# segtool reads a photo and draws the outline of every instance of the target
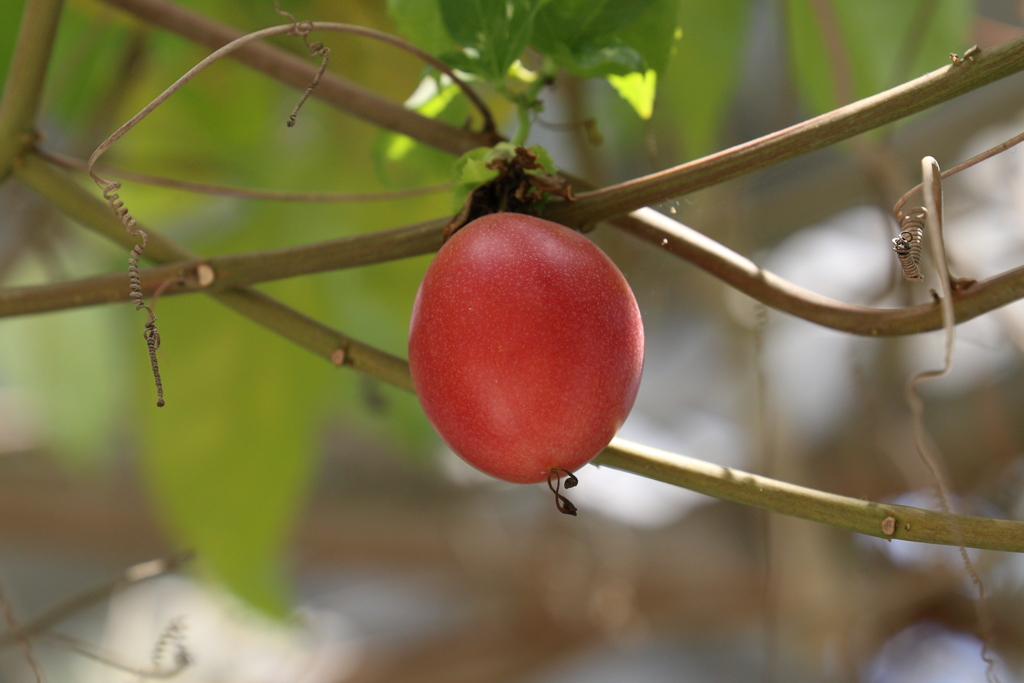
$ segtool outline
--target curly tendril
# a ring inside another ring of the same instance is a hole
[[[145,231],[136,228],[136,222],[117,193],[121,186],[120,182],[107,180],[92,173],[93,178],[102,189],[104,198],[121,221],[129,235],[140,238],[141,242],[132,249],[128,264],[130,296],[134,301],[137,310],[145,309],[149,317],[145,325],[144,338],[146,342],[157,391],[157,407],[164,407],[163,389],[156,352],[160,345],[160,336],[156,323],[157,319],[153,310],[144,300],[138,266],[139,258],[147,245],[148,239]]]
[[[577,516],[577,508],[570,500],[560,493],[561,481],[561,474],[564,473],[567,477],[563,488],[567,489],[575,487],[578,483],[578,478],[573,474],[567,470],[560,468],[553,468],[549,471],[547,482],[549,488],[555,496],[557,510],[565,515]]]

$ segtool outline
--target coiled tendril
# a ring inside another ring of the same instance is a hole
[[[900,211],[897,216],[901,230],[899,236],[893,239],[893,248],[902,266],[904,279],[916,282],[923,281],[923,276],[921,270],[922,240],[924,225],[927,215],[927,210],[923,207],[917,207],[906,213]]]
[[[567,477],[563,488],[567,489],[575,487],[578,483],[578,478],[573,474],[567,470],[560,468],[552,468],[548,474],[547,483],[549,488],[555,495],[557,509],[564,514],[573,516],[577,516],[577,508],[570,500],[560,493],[561,483],[561,474],[564,473]]]
[[[128,264],[130,296],[134,301],[137,310],[145,309],[149,316],[145,325],[144,338],[147,345],[157,391],[157,407],[164,407],[163,390],[156,353],[160,345],[160,335],[155,323],[157,319],[152,308],[145,303],[138,267],[138,261],[148,242],[145,231],[135,228],[136,223],[117,193],[121,186],[120,182],[94,177],[102,186],[103,196],[121,221],[129,235],[141,238],[141,242],[132,249]]]

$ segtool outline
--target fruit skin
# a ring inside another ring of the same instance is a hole
[[[452,450],[478,469],[500,479],[523,484],[544,481],[553,467],[575,472],[604,448],[622,425],[635,401],[643,366],[643,330],[639,310],[625,278],[610,259],[582,234],[549,221],[519,213],[489,214],[466,225],[449,239],[431,263],[417,292],[410,325],[409,360],[414,386],[427,417]]]

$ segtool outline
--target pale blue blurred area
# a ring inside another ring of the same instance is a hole
[[[981,683],[990,680],[986,674],[986,665],[982,660],[982,643],[975,637],[965,633],[953,631],[934,623],[920,622],[896,634],[884,644],[877,656],[864,667],[863,683]],[[1015,675],[999,663],[994,672],[1004,681],[1016,680]]]

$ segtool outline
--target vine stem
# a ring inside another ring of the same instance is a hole
[[[297,35],[319,30],[345,33],[367,37],[386,43],[412,53],[428,64],[450,77],[463,91],[480,112],[485,122],[484,135],[494,137],[495,125],[488,108],[470,87],[456,75],[452,69],[428,53],[393,35],[372,28],[334,22],[311,22],[305,21],[270,27],[244,35],[219,48],[195,65],[129,120],[123,124],[98,146],[88,160],[88,172],[98,186],[107,190],[114,183],[97,175],[94,167],[99,158],[119,139],[198,74],[223,57],[255,41],[282,34]],[[315,75],[315,82],[319,82],[322,75],[322,67]]]
[[[334,73],[326,72],[312,96],[375,125],[384,127],[452,154],[459,155],[476,147],[493,145],[496,141],[493,136],[477,133],[424,117],[382,97]],[[215,50],[243,35],[243,31],[219,23],[195,11],[166,0],[105,0],[107,4],[131,13],[148,23]],[[306,60],[268,44],[253,43],[233,53],[232,57],[304,92],[315,75],[316,68]]]
[[[944,67],[914,80],[774,133],[660,172],[591,192],[583,193],[571,204],[552,203],[545,217],[563,223],[591,223],[723,182],[835,143],[924,110],[1024,69],[1024,36],[974,55],[973,61]],[[367,92],[356,92],[350,84],[331,82],[329,73],[312,96],[380,126],[407,135],[456,156],[478,146],[492,146],[494,142],[472,132],[456,129],[406,110]],[[197,13],[164,0],[104,0],[149,22],[214,49],[239,36],[240,31],[217,23]],[[313,66],[284,51],[268,45],[251,45],[233,55],[248,65],[282,81],[303,89],[316,72]]]
[[[13,159],[34,140],[34,119],[44,87],[44,79],[49,63],[64,0],[26,0],[0,103],[0,181],[6,178],[10,171]]]
[[[32,672],[37,683],[43,683],[42,673],[34,655],[31,641],[14,615],[12,607],[5,595],[3,583],[0,581],[0,612],[14,640],[20,644],[22,651],[23,657]]]
[[[411,390],[412,386],[405,361],[350,337],[316,321],[260,292],[246,288],[231,288],[215,291],[207,289],[209,295],[257,323],[336,365],[343,364],[376,377],[399,388]],[[131,247],[135,242],[122,228],[120,220],[111,212],[107,204],[34,155],[27,155],[14,167],[18,178],[70,218],[119,244]],[[158,263],[198,260],[196,255],[155,231],[144,227],[148,235],[147,259]]]
[[[962,540],[966,547],[1017,552],[1024,552],[1024,522],[938,512],[907,506],[877,503],[816,490],[713,464],[689,457],[636,444],[617,438],[591,462],[595,465],[611,467],[692,490],[706,495],[884,539],[893,538],[909,541],[955,546]],[[890,537],[883,531],[882,522],[891,515],[895,520],[895,532]],[[958,527],[961,532],[961,539],[951,530]]]
[[[886,309],[854,305],[832,300],[794,285],[686,225],[648,208],[611,220],[618,227],[697,266],[737,290],[770,307],[832,329],[867,336],[899,336],[943,328],[942,309],[933,302],[900,308]],[[444,218],[408,226],[292,247],[202,259],[179,250],[167,250],[163,236],[151,235],[147,254],[169,266],[139,270],[143,291],[148,296],[163,283],[185,275],[180,284],[171,284],[163,294],[170,295],[198,292],[196,271],[206,265],[217,275],[211,291],[285,278],[371,264],[431,253],[441,247]],[[0,288],[0,317],[125,301],[129,298],[123,287],[123,275],[117,274],[29,287]],[[1024,265],[972,285],[952,299],[956,320],[961,323],[1024,297]],[[17,173],[26,183],[38,189],[55,182],[57,174],[33,154],[22,158]]]
[[[966,547],[1024,552],[1024,522],[943,513],[902,506],[877,504],[810,489],[615,439],[592,463],[621,469],[720,498],[883,538],[882,521],[891,515],[897,519],[895,539],[950,545],[958,545],[950,532],[951,524],[959,525]],[[219,301],[325,359],[340,358],[341,363],[407,391],[414,391],[406,361],[354,340],[315,321],[254,290],[238,288],[212,293]],[[129,238],[106,204],[31,154],[19,168],[19,178],[73,219],[123,245]],[[152,230],[147,255],[151,260],[182,260],[191,257],[188,251]]]
[[[560,202],[550,204],[544,216],[557,222],[589,223],[700,190],[836,143],[916,113],[1024,69],[1024,36],[980,53],[971,60],[949,65],[893,88],[767,135],[671,168],[598,190],[581,193],[572,204]]]
[[[938,178],[945,179],[999,154],[1024,141],[1024,133],[1021,133],[950,168],[940,173]],[[923,184],[918,184],[902,196],[896,203],[893,209],[893,214],[897,216],[908,200],[923,188]]]

